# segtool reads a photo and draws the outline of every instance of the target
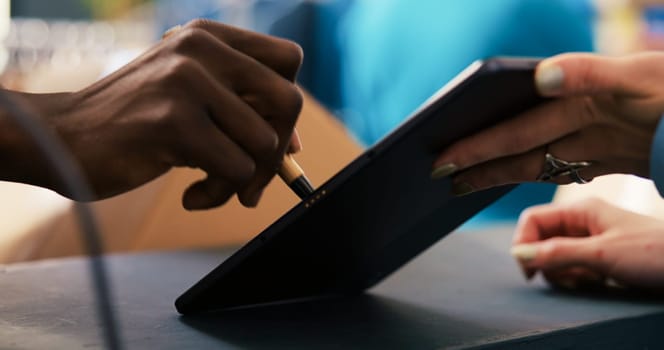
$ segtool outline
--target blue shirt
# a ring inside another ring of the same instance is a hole
[[[420,1],[396,0],[370,1],[354,1],[341,21],[337,39],[340,51],[341,103],[340,116],[358,140],[367,145],[371,145],[397,126],[426,99],[473,61],[491,56],[548,56],[567,51],[592,51],[592,20],[588,2],[579,0],[441,0]],[[515,220],[525,207],[550,201],[555,190],[555,185],[541,184],[524,184],[501,199],[474,219],[474,224],[504,220]]]
[[[381,0],[381,1],[355,1],[342,20],[338,34],[341,58],[342,108],[341,118],[361,142],[371,145],[397,126],[424,101],[473,61],[491,56],[548,56],[567,51],[589,51],[593,49],[591,19],[568,1],[556,0],[441,0],[431,1]],[[577,5],[585,2],[576,0]]]

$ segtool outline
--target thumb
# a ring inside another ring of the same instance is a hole
[[[297,129],[294,129],[291,138],[290,143],[287,150],[287,153],[292,154],[298,153],[298,152],[302,151],[303,148],[301,140],[298,132]]]
[[[582,53],[572,53],[555,56],[544,60],[538,64],[535,74],[535,80],[536,86],[541,95],[550,97],[582,95],[605,92],[619,93],[629,92],[630,76],[625,71],[625,67],[618,58],[614,58]]]
[[[601,273],[605,271],[607,261],[602,258],[602,249],[598,242],[598,236],[582,237],[556,237],[535,243],[522,244],[516,245],[512,248],[511,253],[525,268],[533,269],[546,270],[564,268],[574,266],[582,266]]]

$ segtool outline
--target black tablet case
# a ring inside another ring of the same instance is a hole
[[[473,64],[437,93],[396,130],[363,154],[318,189],[312,196],[295,207],[178,298],[175,308],[183,314],[350,294],[364,291],[377,283],[453,230],[476,213],[509,191],[511,186],[496,188],[456,198],[450,194],[450,179],[432,180],[430,176],[432,164],[440,150],[454,141],[543,102],[535,91],[533,74],[537,59],[494,58]]]

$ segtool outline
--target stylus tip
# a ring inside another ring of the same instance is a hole
[[[301,199],[305,199],[314,192],[314,190],[311,184],[305,176],[301,175],[291,182],[289,186]]]

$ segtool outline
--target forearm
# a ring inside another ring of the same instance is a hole
[[[5,106],[0,106],[0,165],[0,180],[18,182],[51,188],[55,187],[50,176],[52,172],[45,163],[32,138],[17,126],[14,121],[17,116],[10,115]],[[56,94],[29,94],[6,90],[2,90],[44,121],[47,126],[57,133],[52,121],[63,113],[68,94],[64,93]]]
[[[245,31],[209,21],[201,20],[192,22],[166,40],[162,41],[127,65],[96,83],[75,93],[37,95],[9,92],[22,98],[63,141],[78,162],[93,192],[93,198],[73,198],[79,200],[94,200],[108,198],[136,188],[162,175],[174,167],[183,166],[202,169],[209,176],[189,186],[183,197],[183,205],[189,209],[205,209],[221,205],[237,193],[242,203],[248,206],[256,205],[262,190],[274,175],[289,143],[302,103],[302,96],[293,82],[302,60],[301,48],[290,41]],[[16,181],[46,187],[68,196],[64,187],[53,182],[52,173],[29,138],[15,127],[0,105],[0,180]]]

